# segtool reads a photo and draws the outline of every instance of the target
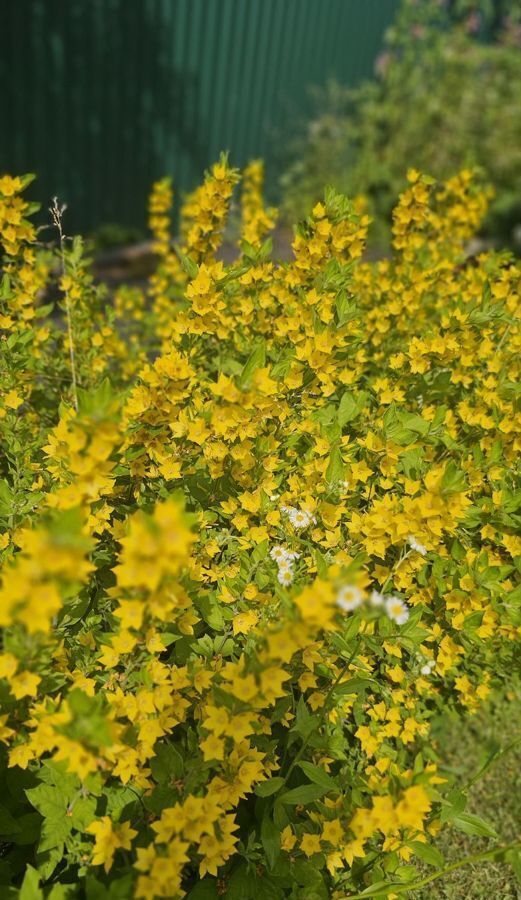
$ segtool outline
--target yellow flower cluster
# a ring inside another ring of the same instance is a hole
[[[112,298],[93,281],[81,241],[62,240],[54,252],[38,247],[33,230],[16,217],[26,179],[0,178],[0,225],[7,277],[0,292],[0,398],[2,469],[0,476],[0,739],[9,794],[1,825],[7,848],[0,880],[28,865],[30,877],[103,895],[145,898],[350,896],[370,887],[414,883],[414,857],[441,864],[428,842],[444,822],[466,828],[464,797],[440,771],[430,724],[448,707],[472,713],[495,685],[509,677],[520,634],[519,374],[521,354],[519,264],[502,251],[468,257],[468,243],[485,212],[488,194],[467,171],[440,185],[413,170],[394,214],[394,255],[373,263],[363,255],[370,223],[361,206],[329,190],[296,232],[290,261],[272,261],[266,239],[276,215],[262,204],[262,165],[254,161],[245,173],[238,258],[225,265],[219,250],[239,173],[222,158],[184,205],[179,248],[171,241],[171,182],[155,184],[149,208],[157,268],[145,290],[122,286]],[[55,310],[43,290],[57,272],[60,301]]]
[[[33,225],[25,218],[31,213],[31,205],[21,197],[21,192],[31,179],[3,175],[0,179],[0,240],[4,251],[9,258],[16,255],[24,244],[33,242],[35,238],[35,231]]]
[[[242,227],[241,238],[254,247],[258,246],[264,237],[272,231],[276,224],[277,210],[273,208],[265,208],[263,195],[264,177],[264,165],[262,160],[253,160],[245,168],[242,175],[241,209],[242,215]]]
[[[2,570],[0,586],[0,626],[5,627],[14,622],[22,622],[30,634],[50,631],[53,619],[61,608],[64,594],[74,591],[78,584],[84,582],[94,566],[86,557],[92,545],[72,516],[63,522],[55,523],[47,528],[25,529],[16,534],[16,541],[19,551]]]

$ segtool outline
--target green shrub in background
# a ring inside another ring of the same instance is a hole
[[[521,28],[518,3],[462,2],[451,3],[440,0],[404,0],[396,21],[386,38],[386,47],[376,63],[377,77],[351,91],[333,83],[316,98],[318,113],[294,142],[292,160],[282,179],[283,208],[290,217],[301,216],[318,197],[326,180],[351,196],[366,195],[379,242],[387,244],[393,199],[405,187],[404,172],[411,165],[440,179],[463,167],[480,166],[495,189],[495,198],[484,230],[514,244],[520,243],[521,198]]]

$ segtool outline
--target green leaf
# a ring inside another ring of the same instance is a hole
[[[18,900],[43,900],[44,896],[43,892],[40,887],[40,877],[38,871],[31,866],[29,864],[26,869],[24,879],[19,894]]]
[[[76,894],[75,886],[70,884],[53,884],[47,896],[46,900],[75,900]]]
[[[47,849],[42,850],[39,844],[36,856],[37,869],[41,879],[45,882],[50,877],[63,858],[64,854],[64,843],[60,842]]]
[[[331,425],[335,421],[337,414],[337,409],[333,403],[328,403],[312,413],[312,419],[319,422],[323,426]]]
[[[266,354],[265,340],[260,340],[254,347],[238,379],[238,386],[242,389],[249,387],[253,376],[256,370],[265,366]]]
[[[327,561],[324,555],[318,549],[314,549],[314,556],[315,562],[317,569],[317,573],[320,578],[327,578],[328,566]]]
[[[275,777],[260,783],[255,788],[255,794],[260,797],[267,797],[272,795],[278,791],[285,783],[283,778],[279,777]]]
[[[59,819],[65,816],[70,797],[59,788],[46,784],[40,784],[36,787],[25,791],[26,795],[32,806],[34,806],[43,817],[49,819]]]
[[[457,790],[452,790],[447,796],[442,806],[440,818],[442,822],[452,821],[455,815],[458,815],[464,811],[468,798],[465,792]]]
[[[27,173],[20,177],[22,187],[22,191],[35,180],[37,174],[31,173]]]
[[[300,761],[298,765],[311,782],[320,786],[326,791],[330,791],[339,792],[339,788],[335,780],[320,767],[306,761]]]
[[[324,788],[323,786],[315,784],[306,784],[283,793],[279,798],[280,802],[289,805],[304,805],[318,799],[328,792],[329,788]]]
[[[265,815],[261,824],[261,841],[270,867],[272,869],[280,853],[281,847],[280,845],[281,841],[280,832],[269,815]]]
[[[336,694],[344,695],[357,694],[362,694],[367,690],[378,685],[374,679],[358,677],[357,676],[339,684],[334,689]]]
[[[338,293],[335,303],[336,311],[339,324],[342,325],[346,323],[349,319],[356,317],[357,313],[357,308],[346,291],[343,290]]]
[[[422,436],[426,435],[432,425],[419,415],[414,413],[401,414],[400,419],[404,427],[413,431]]]
[[[85,883],[86,889],[86,900],[127,900],[132,896],[133,874],[129,873],[121,878],[111,879],[109,887],[106,887],[102,882],[88,874]],[[218,896],[214,893],[213,897]]]
[[[342,636],[345,641],[350,641],[358,634],[362,621],[359,615],[355,613],[345,618],[345,621],[342,628]]]
[[[139,797],[136,793],[137,789],[127,786],[115,786],[105,787],[104,791],[104,795],[107,799],[107,803],[106,814],[111,816],[116,819],[124,808],[128,805],[132,804],[137,805],[139,802]]]
[[[296,733],[306,739],[317,726],[319,722],[319,717],[310,713],[303,698],[301,697],[297,705],[295,724],[292,726],[291,731]]]
[[[154,750],[154,756],[151,761],[150,765],[153,777],[159,784],[163,784],[173,779],[178,779],[182,777],[184,768],[183,759],[181,755],[178,751],[171,743],[166,742],[156,744]]]
[[[40,840],[38,846],[38,851],[42,853],[53,850],[58,847],[62,846],[71,832],[72,828],[72,822],[71,818],[65,814],[59,817],[49,818],[44,819],[41,830]]]
[[[467,788],[476,783],[491,766],[500,758],[506,754],[521,742],[521,736],[503,747],[497,744],[493,744],[492,749],[480,767],[467,784]]]
[[[265,261],[270,259],[273,249],[273,241],[272,237],[267,237],[262,243],[260,248],[258,252],[258,257],[259,261]]]
[[[73,828],[80,831],[85,831],[95,818],[95,814],[97,802],[96,797],[81,797],[71,803],[71,820]]]
[[[8,835],[16,833],[20,833],[21,829],[9,811],[4,807],[0,807],[0,835]]]
[[[188,276],[192,280],[196,278],[198,273],[199,269],[198,265],[189,257],[183,253],[178,245],[174,245],[174,249],[183,269]]]
[[[11,292],[11,288],[10,279],[8,275],[4,274],[0,283],[0,298],[5,300],[9,299]]]
[[[339,446],[335,446],[331,451],[329,462],[326,472],[326,481],[329,483],[338,482],[342,481],[344,477],[345,469],[341,453]]]
[[[462,812],[452,819],[452,823],[458,830],[470,835],[476,835],[498,839],[497,831],[480,817],[476,815]]]
[[[68,884],[54,884],[47,896],[46,900],[75,900],[75,896],[77,896],[74,885]]]
[[[77,392],[80,412],[91,418],[95,421],[99,421],[106,418],[111,409],[115,408],[117,395],[114,393],[112,385],[108,378],[104,378],[96,388],[89,391],[79,388]]]
[[[73,714],[73,719],[69,727],[74,737],[84,740],[96,746],[100,744],[104,746],[110,746],[112,739],[110,735],[103,707],[103,698],[99,695],[92,697],[75,687],[68,695],[68,702],[69,708]]]
[[[21,831],[10,835],[9,840],[18,846],[27,846],[37,843],[40,834],[42,818],[38,812],[31,812],[21,816],[16,820]]]
[[[240,376],[243,367],[239,361],[230,357],[226,357],[221,359],[219,365],[219,371],[223,372],[226,375],[235,377]]]
[[[284,379],[288,374],[290,370],[293,360],[291,356],[280,358],[272,367],[271,370],[271,375],[275,380]]]
[[[81,783],[77,775],[67,771],[66,762],[56,762],[49,759],[44,764],[40,770],[38,776],[40,781],[45,784],[59,788],[62,794],[67,794],[68,798],[72,798],[79,788]]]
[[[292,869],[292,873],[298,884],[308,889],[314,890],[318,896],[330,897],[329,891],[323,894],[322,891],[325,887],[323,879],[320,870],[310,862],[306,860],[297,860]],[[306,900],[311,896],[311,890],[308,890],[305,895]]]
[[[356,418],[361,412],[353,395],[346,391],[343,395],[340,401],[337,412],[337,419],[340,426],[342,427],[349,422]]]
[[[379,897],[387,899],[393,892],[393,888],[403,887],[404,882],[400,881],[390,881],[381,880],[376,882],[368,888],[363,891],[363,897]]]
[[[11,514],[12,512],[15,496],[6,480],[5,479],[0,481],[0,515],[7,516]]]
[[[202,595],[197,600],[197,608],[205,622],[213,629],[216,631],[223,631],[224,621],[223,616],[218,602],[215,598],[209,595]]]
[[[251,564],[256,564],[267,558],[269,550],[269,542],[270,541],[266,540],[257,545],[255,549],[251,555]]]
[[[450,460],[447,464],[441,482],[442,491],[445,495],[453,493],[459,493],[465,491],[466,485],[464,474],[457,467],[454,461]]]
[[[429,844],[418,841],[412,841],[408,843],[409,847],[414,850],[415,855],[428,864],[433,866],[436,868],[443,868],[445,863],[442,855],[436,848]]]
[[[511,865],[518,880],[521,882],[521,851],[518,849],[512,849],[506,852],[505,858],[507,862]]]
[[[209,876],[206,876],[203,880],[197,883],[192,889],[187,896],[187,900],[215,900],[219,897],[217,888],[218,884],[217,879]]]

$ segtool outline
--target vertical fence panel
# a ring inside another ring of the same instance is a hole
[[[283,136],[306,108],[309,87],[334,78],[349,85],[370,74],[385,31],[396,10],[399,0],[4,0],[0,5],[2,52],[0,59],[0,171],[36,171],[40,177],[33,191],[46,207],[55,193],[69,206],[69,228],[90,229],[105,221],[142,226],[149,183],[164,174],[173,174],[177,190],[190,190],[221,149],[229,151],[233,164],[242,165],[253,156],[271,157],[272,174],[276,174],[273,135]]]

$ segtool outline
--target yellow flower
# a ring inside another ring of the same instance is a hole
[[[120,563],[115,569],[119,587],[126,588],[156,590],[164,577],[168,575],[176,575],[188,561],[190,548],[195,538],[186,524],[181,506],[174,501],[168,500],[157,505],[151,517],[140,511],[129,520],[128,534],[121,539],[123,550]]]
[[[203,752],[203,754],[205,761],[214,760],[220,760],[224,759],[224,751],[225,745],[224,740],[218,737],[214,733],[204,740],[200,741],[200,747]]]
[[[321,851],[320,836],[318,835],[306,833],[303,836],[300,843],[300,848],[305,855],[309,857]]]
[[[294,834],[290,825],[288,825],[282,830],[281,835],[281,846],[282,850],[289,852],[294,848],[297,839]]]
[[[420,785],[414,785],[407,789],[396,806],[395,811],[396,818],[400,827],[421,830],[423,829],[423,822],[431,808],[431,802],[424,788]]]
[[[254,628],[258,621],[258,615],[252,611],[241,613],[233,617],[233,631],[234,635],[242,633],[246,634],[253,628]]]
[[[137,835],[137,831],[131,828],[128,822],[115,826],[109,816],[104,816],[89,825],[85,831],[94,835],[95,841],[92,859],[93,866],[102,865],[107,873],[112,866],[115,852],[119,849],[130,850],[133,838]]]
[[[38,685],[41,681],[41,677],[33,673],[27,671],[23,671],[10,678],[10,687],[12,692],[16,699],[20,699],[27,696],[36,697]]]
[[[9,756],[9,767],[18,766],[23,769],[27,768],[28,764],[34,757],[34,753],[31,748],[24,744],[19,744],[10,751]]]
[[[18,660],[12,653],[2,653],[0,656],[0,677],[3,678],[11,679],[18,667]]]
[[[301,615],[305,622],[321,627],[327,627],[331,622],[333,618],[335,610],[335,597],[332,585],[317,579],[312,586],[307,587],[296,597],[294,601]]]

